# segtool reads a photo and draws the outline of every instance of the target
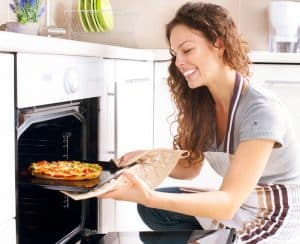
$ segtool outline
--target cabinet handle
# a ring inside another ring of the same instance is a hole
[[[117,123],[119,119],[118,116],[118,98],[118,87],[116,81],[114,84],[114,95],[115,93],[114,100],[114,157],[117,157],[119,153],[118,144],[118,123]]]
[[[124,81],[127,83],[138,83],[147,82],[151,82],[151,79],[147,78],[137,78],[135,79],[128,79]]]
[[[109,92],[106,94],[109,96],[115,96],[115,93]]]
[[[287,84],[292,85],[300,85],[300,81],[290,81],[274,80],[265,80],[264,83],[266,84],[270,84],[279,85],[279,84],[283,85]]]

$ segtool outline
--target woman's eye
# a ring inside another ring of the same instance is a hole
[[[192,50],[192,48],[184,50],[183,49],[183,53],[186,54],[190,53]]]

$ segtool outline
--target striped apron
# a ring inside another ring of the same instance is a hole
[[[300,243],[300,186],[296,185],[268,184],[258,184],[253,190],[245,202],[244,202],[231,220],[223,220],[219,221],[201,217],[196,217],[199,222],[204,229],[214,229],[235,228],[238,234],[237,243],[257,244],[294,243],[292,244]],[[224,142],[224,147],[223,152],[206,152],[205,156],[207,160],[216,171],[221,175],[225,175],[230,162],[230,158],[233,157],[233,135],[234,119],[242,91],[243,85],[243,77],[237,74],[232,100],[230,105],[227,131]]]

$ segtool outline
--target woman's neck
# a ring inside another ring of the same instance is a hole
[[[211,83],[211,84],[208,88],[210,91],[215,102],[215,107],[217,111],[228,112],[233,91],[235,82],[236,75],[236,71],[228,68],[223,71],[219,73],[221,74],[217,76],[215,81]]]

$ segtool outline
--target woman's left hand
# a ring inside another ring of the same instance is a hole
[[[148,205],[149,202],[151,197],[152,191],[144,181],[140,178],[127,170],[125,170],[122,174],[124,180],[120,181],[116,184],[116,187],[110,191],[101,195],[97,197],[102,199],[107,198],[111,198],[116,200],[120,200],[134,202],[139,203],[144,205]]]

